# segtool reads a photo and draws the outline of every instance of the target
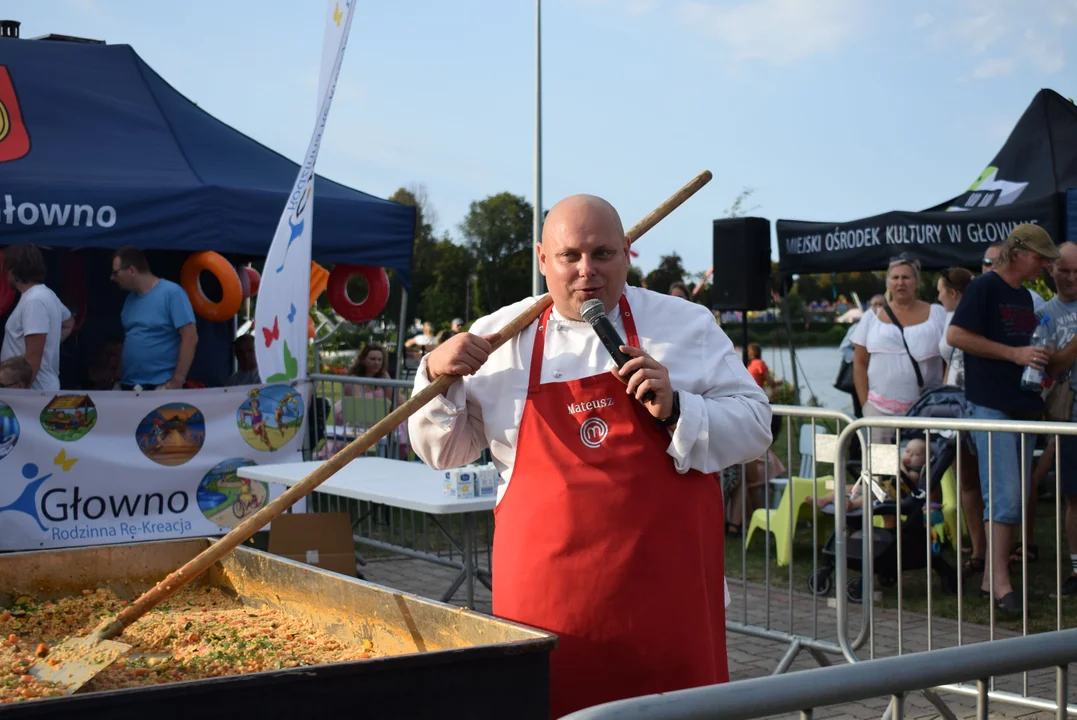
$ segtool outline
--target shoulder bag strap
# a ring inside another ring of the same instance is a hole
[[[889,305],[885,301],[883,307],[894,325],[898,328],[907,353],[913,365],[914,371],[916,376],[918,387],[922,390],[924,386],[924,382],[920,368],[918,363],[912,355],[904,335],[904,329]]]

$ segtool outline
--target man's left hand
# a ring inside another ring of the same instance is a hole
[[[178,389],[182,389],[184,385],[184,382],[171,377],[164,385],[164,389],[173,390]]]
[[[648,391],[654,391],[654,399],[642,404],[652,416],[660,421],[668,418],[673,410],[673,390],[669,378],[668,370],[645,352],[638,348],[622,345],[619,349],[632,358],[621,368],[613,368],[612,372],[627,385],[626,393],[641,401],[644,394]]]

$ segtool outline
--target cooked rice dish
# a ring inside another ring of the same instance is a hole
[[[126,629],[116,640],[133,646],[131,651],[90,680],[79,692],[91,692],[373,658],[376,653],[369,639],[348,645],[315,629],[310,621],[285,615],[275,610],[253,608],[213,587],[187,586]],[[56,686],[36,680],[28,672],[34,662],[48,662],[51,647],[70,637],[88,635],[103,620],[115,616],[128,604],[106,589],[84,590],[81,596],[38,602],[29,596],[18,598],[11,608],[0,610],[0,704],[64,694]]]

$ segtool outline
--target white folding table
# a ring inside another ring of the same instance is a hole
[[[353,534],[354,542],[458,569],[460,573],[441,599],[446,603],[455,595],[461,584],[465,585],[468,607],[474,607],[474,583],[476,578],[491,590],[489,573],[475,567],[475,513],[492,511],[496,504],[496,496],[458,498],[444,495],[444,471],[437,471],[421,463],[377,457],[360,457],[351,462],[316,488],[316,492],[425,513],[433,517],[435,523],[449,539],[454,541],[436,519],[440,516],[459,514],[464,515],[463,563],[431,553]],[[236,471],[240,477],[292,487],[323,463],[317,461],[242,467]]]

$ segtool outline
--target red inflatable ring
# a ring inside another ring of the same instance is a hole
[[[250,287],[250,296],[256,296],[258,293],[260,285],[260,275],[257,270],[251,267],[246,267],[245,271],[249,281]]]
[[[16,297],[16,291],[8,284],[6,276],[6,271],[3,271],[3,251],[0,251],[0,315],[6,314],[14,302]]]
[[[242,303],[242,288],[236,269],[220,254],[210,251],[203,251],[190,254],[181,269],[180,283],[190,299],[194,312],[202,318],[218,322],[230,319],[239,311]],[[217,304],[210,301],[201,288],[200,275],[202,271],[210,272],[218,281],[222,290],[222,298]]]
[[[384,308],[389,296],[389,281],[384,268],[346,264],[339,264],[334,267],[329,276],[326,292],[331,306],[336,313],[346,320],[353,323],[362,323],[374,319]],[[358,303],[352,301],[347,292],[348,281],[356,275],[365,278],[368,288],[367,298]]]

